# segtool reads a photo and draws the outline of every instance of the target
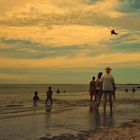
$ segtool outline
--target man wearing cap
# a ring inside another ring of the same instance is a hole
[[[114,77],[109,73],[111,73],[111,69],[109,66],[105,68],[106,73],[102,76],[101,81],[102,85],[103,99],[103,105],[104,113],[106,113],[106,108],[107,96],[109,96],[109,101],[110,109],[110,113],[112,113],[113,102],[112,99],[112,95],[114,91],[115,86],[115,82]]]

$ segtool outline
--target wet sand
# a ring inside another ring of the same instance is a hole
[[[43,137],[38,140],[139,140],[140,138],[140,121],[136,120],[134,120],[131,122],[125,123],[120,126],[116,128],[111,128],[94,131],[86,132],[79,134],[76,136],[70,134],[66,134],[62,136],[55,136],[51,138]]]

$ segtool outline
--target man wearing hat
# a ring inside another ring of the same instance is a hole
[[[115,82],[114,77],[109,73],[111,73],[111,69],[109,66],[105,68],[106,73],[102,76],[101,81],[102,85],[103,99],[103,103],[104,113],[106,113],[106,108],[107,96],[109,96],[109,101],[110,109],[110,113],[112,113],[113,102],[112,99],[112,95],[114,91],[115,86]]]

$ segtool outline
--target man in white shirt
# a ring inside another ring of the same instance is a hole
[[[110,109],[110,113],[112,113],[113,102],[112,99],[112,95],[114,91],[115,87],[115,82],[114,77],[110,74],[111,70],[111,69],[112,68],[108,67],[104,69],[106,70],[106,74],[103,75],[101,79],[102,87],[103,97],[103,101],[104,113],[106,113],[106,108],[107,96],[109,96],[109,101]]]

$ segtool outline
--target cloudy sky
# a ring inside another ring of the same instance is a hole
[[[0,0],[0,83],[45,83],[88,83],[93,75],[97,76],[98,71],[104,72],[104,68],[108,66],[112,67],[112,73],[116,79],[116,83],[140,83],[140,8],[140,0]],[[118,34],[117,36],[113,36],[109,33],[111,29],[115,29]]]

